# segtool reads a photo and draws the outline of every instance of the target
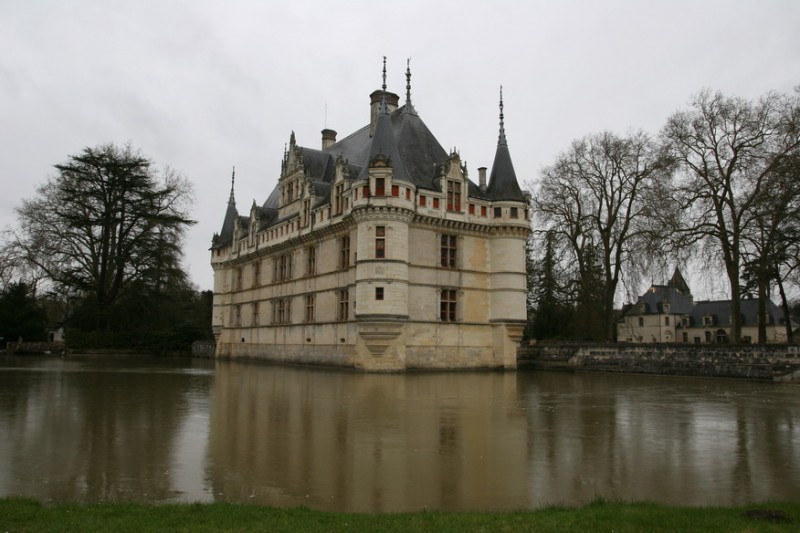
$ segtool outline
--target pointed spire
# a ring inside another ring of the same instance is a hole
[[[231,189],[229,199],[229,205],[231,205],[235,207],[235,196],[234,192],[235,188],[235,166],[233,166],[232,174],[231,179]]]
[[[235,222],[238,217],[238,212],[236,207],[234,191],[235,189],[235,165],[232,170],[231,181],[231,189],[225,216],[222,227],[215,242],[215,246],[222,246],[233,241]]]
[[[386,98],[386,91],[387,87],[386,80],[387,75],[386,70],[386,56],[383,56],[382,86],[382,93],[380,106],[379,110],[379,114],[388,114],[388,106]]]
[[[498,145],[503,146],[507,146],[507,141],[505,133],[504,124],[504,117],[503,110],[504,106],[503,101],[503,90],[501,84],[500,88],[499,113],[499,134]]]
[[[506,137],[504,126],[504,122],[502,89],[501,85],[500,92],[500,122],[498,143],[486,193],[489,198],[493,200],[503,200],[524,201],[524,197],[519,186],[511,158]]]
[[[409,180],[408,176],[399,153],[388,108],[386,86],[386,59],[384,55],[383,80],[381,98],[379,111],[375,120],[375,124],[369,147],[367,164],[362,169],[359,175],[359,179],[367,177],[369,166],[375,161],[378,156],[383,156],[389,160],[394,179]]]
[[[669,281],[668,285],[674,287],[684,294],[691,296],[691,292],[688,284],[683,277],[678,266],[676,266],[672,277]]]
[[[411,79],[410,62],[410,58],[407,59],[406,82],[407,80],[406,89],[406,102],[404,110],[405,113],[415,114],[416,113],[412,103],[411,96]]]

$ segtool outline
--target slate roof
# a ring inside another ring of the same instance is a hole
[[[368,124],[323,150],[298,146],[305,168],[306,175],[314,182],[314,189],[319,199],[316,205],[321,205],[330,201],[330,186],[335,176],[336,161],[340,157],[347,162],[349,176],[354,177],[365,177],[370,162],[379,154],[390,158],[394,179],[413,184],[417,189],[441,191],[438,178],[444,163],[449,159],[449,155],[424,123],[410,102],[410,87],[407,87],[407,104],[389,113],[385,100],[381,102],[381,106],[372,136]],[[517,181],[504,131],[501,100],[501,112],[500,135],[488,185],[485,192],[475,183],[467,178],[467,190],[470,197],[491,200],[510,200],[524,202],[524,197]],[[236,209],[232,191],[221,232],[215,237],[212,246],[217,247],[230,243],[233,238],[234,222],[238,215]],[[261,208],[260,228],[276,223],[279,204],[279,188],[277,185]]]
[[[492,200],[501,200],[524,201],[524,197],[518,183],[511,158],[505,133],[504,122],[502,92],[501,86],[500,101],[500,124],[498,142],[495,156],[490,175],[487,191],[487,197]]]
[[[375,135],[370,136],[370,125],[365,126],[331,146],[326,152],[335,160],[338,155],[347,160],[356,175],[360,174],[366,167],[376,152],[385,149],[391,152],[387,154],[392,160],[393,166],[400,163],[403,170],[399,171],[395,167],[394,174],[404,181],[412,183],[419,188],[431,190],[439,190],[434,184],[436,166],[444,162],[448,157],[447,153],[427,127],[419,116],[412,112],[406,112],[407,107],[403,106],[388,114],[380,114],[375,127]]]
[[[652,285],[643,295],[639,297],[637,302],[628,310],[627,315],[658,314],[664,313],[664,304],[669,304],[669,314],[689,314],[694,307],[694,303],[690,294],[685,294],[675,287],[670,285]],[[644,311],[642,311],[641,304],[644,304]]]
[[[690,314],[692,325],[699,326],[704,325],[704,317],[709,316],[713,317],[713,325],[726,326],[730,325],[731,304],[731,300],[721,300],[717,301],[698,301]],[[740,309],[743,326],[756,326],[758,323],[758,299],[742,299],[740,302]],[[768,324],[781,325],[785,323],[781,310],[771,301],[767,301],[766,306],[766,310],[768,318]]]

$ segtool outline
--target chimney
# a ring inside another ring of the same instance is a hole
[[[486,175],[487,167],[480,167],[478,168],[479,176],[479,187],[482,192],[486,192]]]
[[[322,150],[326,150],[332,146],[336,142],[336,138],[337,132],[333,130],[329,129],[324,129],[321,131],[322,137]]]
[[[381,102],[384,92],[381,90],[375,90],[370,96],[371,103],[370,108],[370,136],[372,136],[374,132],[375,126],[380,109]],[[390,114],[398,108],[399,101],[399,97],[396,93],[388,92],[385,93],[388,111]]]

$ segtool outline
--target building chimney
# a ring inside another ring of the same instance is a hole
[[[479,173],[479,187],[482,192],[486,192],[486,175],[487,167],[479,167],[478,171]]]
[[[336,142],[336,138],[337,132],[333,130],[329,129],[324,129],[321,131],[322,137],[322,150],[326,150],[332,146]]]
[[[370,94],[371,105],[370,106],[370,136],[372,136],[374,132],[375,126],[380,109],[381,101],[384,94],[383,90],[377,90]],[[396,93],[388,92],[385,92],[388,111],[390,114],[398,108],[399,101],[399,97]]]

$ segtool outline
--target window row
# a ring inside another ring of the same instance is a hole
[[[439,289],[439,320],[443,322],[456,322],[460,320],[459,313],[459,291],[455,289]],[[287,297],[270,299],[269,303],[271,310],[270,325],[293,324],[292,313],[292,297]],[[350,289],[341,289],[336,292],[336,321],[347,321],[350,317]],[[303,323],[316,323],[316,294],[312,293],[303,296],[304,306],[302,310],[303,316]],[[231,312],[231,327],[242,327],[242,305],[234,305]],[[251,321],[250,326],[262,326],[260,312],[261,303],[251,303]],[[384,287],[375,287],[375,300],[384,300]]]
[[[272,261],[272,279],[273,283],[288,281],[295,278],[295,253],[289,252],[276,257]],[[305,264],[304,276],[312,276],[317,274],[317,246],[309,246],[303,251]],[[342,269],[350,267],[350,237],[342,237],[338,241],[339,250],[337,268]],[[244,289],[244,267],[237,267],[233,269],[232,291],[239,291]],[[252,289],[262,285],[262,261],[257,261],[252,264]]]
[[[455,268],[459,267],[458,258],[459,237],[454,234],[441,234],[440,239],[440,257],[439,266],[446,268]],[[290,252],[276,257],[272,260],[272,282],[284,282],[294,278],[294,254]],[[374,258],[382,259],[387,257],[387,226],[375,226]],[[347,269],[351,264],[350,236],[345,236],[338,240],[338,251],[337,269]],[[317,246],[311,246],[304,249],[305,261],[304,276],[312,276],[317,274]],[[243,267],[236,267],[233,273],[233,291],[243,290]],[[261,261],[253,262],[252,288],[262,286],[261,271]]]

